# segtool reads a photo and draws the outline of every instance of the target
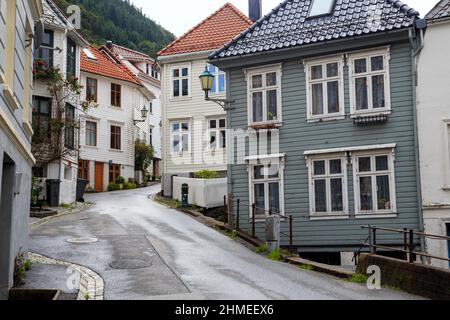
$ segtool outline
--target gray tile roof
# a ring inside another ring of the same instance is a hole
[[[46,25],[65,28],[67,20],[56,5],[51,1],[46,0],[42,0],[43,10],[43,15],[42,17],[43,21]]]
[[[426,15],[426,19],[429,20],[434,20],[444,18],[449,18],[450,16],[450,0],[442,0]]]
[[[249,28],[223,47],[212,54],[212,58],[221,58],[295,47],[313,43],[386,31],[411,27],[419,13],[408,6],[397,0],[336,0],[335,6],[332,15],[308,18],[312,0],[286,0]]]

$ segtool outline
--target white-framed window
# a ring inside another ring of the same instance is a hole
[[[254,125],[270,123],[282,123],[282,108],[281,85],[282,68],[280,64],[278,65],[255,69],[250,69],[246,71],[247,75],[248,91],[248,121],[249,125]]]
[[[348,215],[348,194],[347,171],[347,153],[335,154],[316,156],[307,158],[309,173],[309,179],[310,209],[311,217],[318,216],[337,216]]]
[[[252,160],[249,164],[249,177],[250,203],[255,204],[256,206],[256,216],[268,216],[271,209],[273,214],[278,214],[284,217],[284,159],[274,158],[269,159],[259,160]],[[250,217],[254,216],[252,210],[250,210]]]
[[[171,139],[171,150],[173,154],[181,154],[185,152],[190,152],[190,120],[181,120],[179,121],[170,121]]]
[[[171,67],[171,98],[190,97],[190,65],[182,65],[184,66]]]
[[[355,116],[361,114],[369,114],[390,113],[391,109],[390,92],[390,74],[389,70],[390,54],[389,47],[380,49],[369,51],[348,54],[348,60],[350,76],[350,94],[351,114]]]
[[[395,161],[394,150],[365,151],[357,152],[352,155],[353,170],[354,178],[355,210],[355,215],[396,214],[396,194],[394,165]]]
[[[345,116],[343,76],[343,60],[342,56],[305,61],[305,66],[307,86],[307,98],[308,120],[322,119],[327,118],[333,118]]]
[[[226,148],[226,118],[207,118],[208,125],[209,145],[209,149],[213,151],[214,150],[220,150]]]
[[[214,94],[221,94],[225,93],[226,89],[226,74],[217,67],[213,65],[209,64],[208,63],[208,68],[211,73],[214,77],[213,85],[211,89],[211,93]]]

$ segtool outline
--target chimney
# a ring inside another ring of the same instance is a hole
[[[113,42],[111,41],[107,41],[106,43],[106,47],[109,49],[111,49],[113,46]]]
[[[258,21],[262,16],[262,0],[249,0],[249,18],[254,22]]]

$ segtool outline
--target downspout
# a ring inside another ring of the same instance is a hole
[[[414,128],[414,136],[415,158],[416,166],[417,188],[419,223],[420,231],[424,233],[424,219],[423,208],[422,189],[421,172],[420,168],[421,166],[419,146],[418,125],[417,102],[417,86],[418,80],[417,59],[424,46],[424,37],[423,33],[426,26],[427,25],[419,27],[417,22],[423,22],[423,20],[416,20],[414,26],[414,27],[419,29],[420,35],[420,46],[416,49],[415,39],[417,35],[412,28],[409,31],[409,38],[411,47],[412,69],[413,98],[413,106]],[[425,240],[422,236],[420,240],[421,251],[426,252],[426,245]],[[422,262],[425,262],[425,258],[421,256]]]

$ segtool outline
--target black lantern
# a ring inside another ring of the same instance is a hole
[[[144,105],[143,109],[141,111],[141,116],[142,120],[133,120],[135,125],[138,123],[141,123],[146,121],[148,114],[149,110],[147,109],[145,105]]]
[[[205,98],[208,99],[209,95],[210,90],[211,91],[213,84],[214,78],[215,78],[213,74],[208,70],[208,65],[207,67],[206,65],[205,70],[200,76],[201,86],[202,89],[205,93]]]

